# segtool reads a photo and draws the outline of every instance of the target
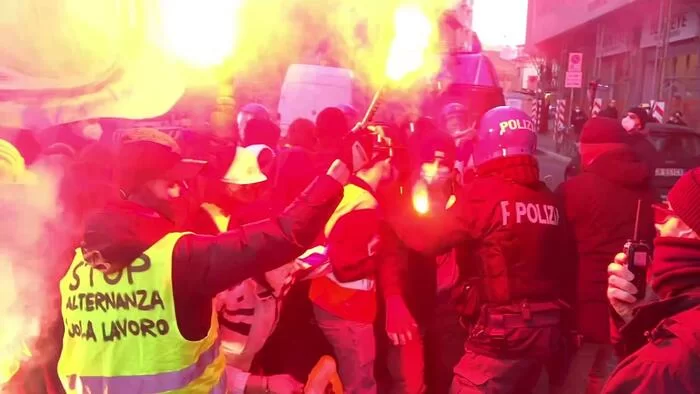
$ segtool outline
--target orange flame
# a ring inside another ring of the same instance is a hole
[[[427,186],[423,181],[419,181],[414,185],[412,192],[412,202],[414,209],[418,214],[423,215],[428,213],[430,208],[430,204]]]

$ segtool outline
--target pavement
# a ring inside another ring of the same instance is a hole
[[[555,151],[553,138],[550,133],[545,133],[543,134],[538,134],[538,142],[537,157],[539,161],[541,177],[543,181],[547,184],[550,189],[554,190],[564,179],[564,172],[566,167],[570,161],[570,157],[556,153]]]
[[[546,133],[538,133],[538,152],[553,158],[553,159],[561,161],[568,165],[571,157],[557,153],[556,153],[555,149],[555,145],[551,131]]]

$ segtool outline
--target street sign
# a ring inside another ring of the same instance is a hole
[[[566,72],[565,81],[565,88],[582,88],[583,73],[581,72]]]
[[[583,53],[577,52],[572,52],[574,53],[569,53],[569,59],[567,71],[572,72],[582,72],[583,57]]]

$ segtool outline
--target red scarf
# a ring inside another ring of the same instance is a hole
[[[651,267],[652,289],[663,299],[679,295],[688,291],[700,289],[700,240],[670,237],[657,237],[654,242],[654,258]]]

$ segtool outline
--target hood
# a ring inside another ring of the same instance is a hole
[[[106,206],[104,210],[93,215],[87,219],[85,232],[82,245],[83,251],[99,251],[106,260],[120,268],[126,266],[136,259],[146,250],[167,234],[176,230],[173,224],[154,211],[150,209],[129,201],[121,201]]]
[[[493,176],[498,176],[512,181],[525,186],[533,186],[541,184],[539,177],[539,166],[536,158],[529,155],[517,155],[490,160],[476,168],[476,172],[478,177]]]
[[[594,160],[591,164],[584,168],[584,172],[592,172],[614,183],[626,186],[630,188],[645,187],[650,183],[650,172],[647,164],[639,160],[637,156],[632,150],[625,149],[604,153]]]

